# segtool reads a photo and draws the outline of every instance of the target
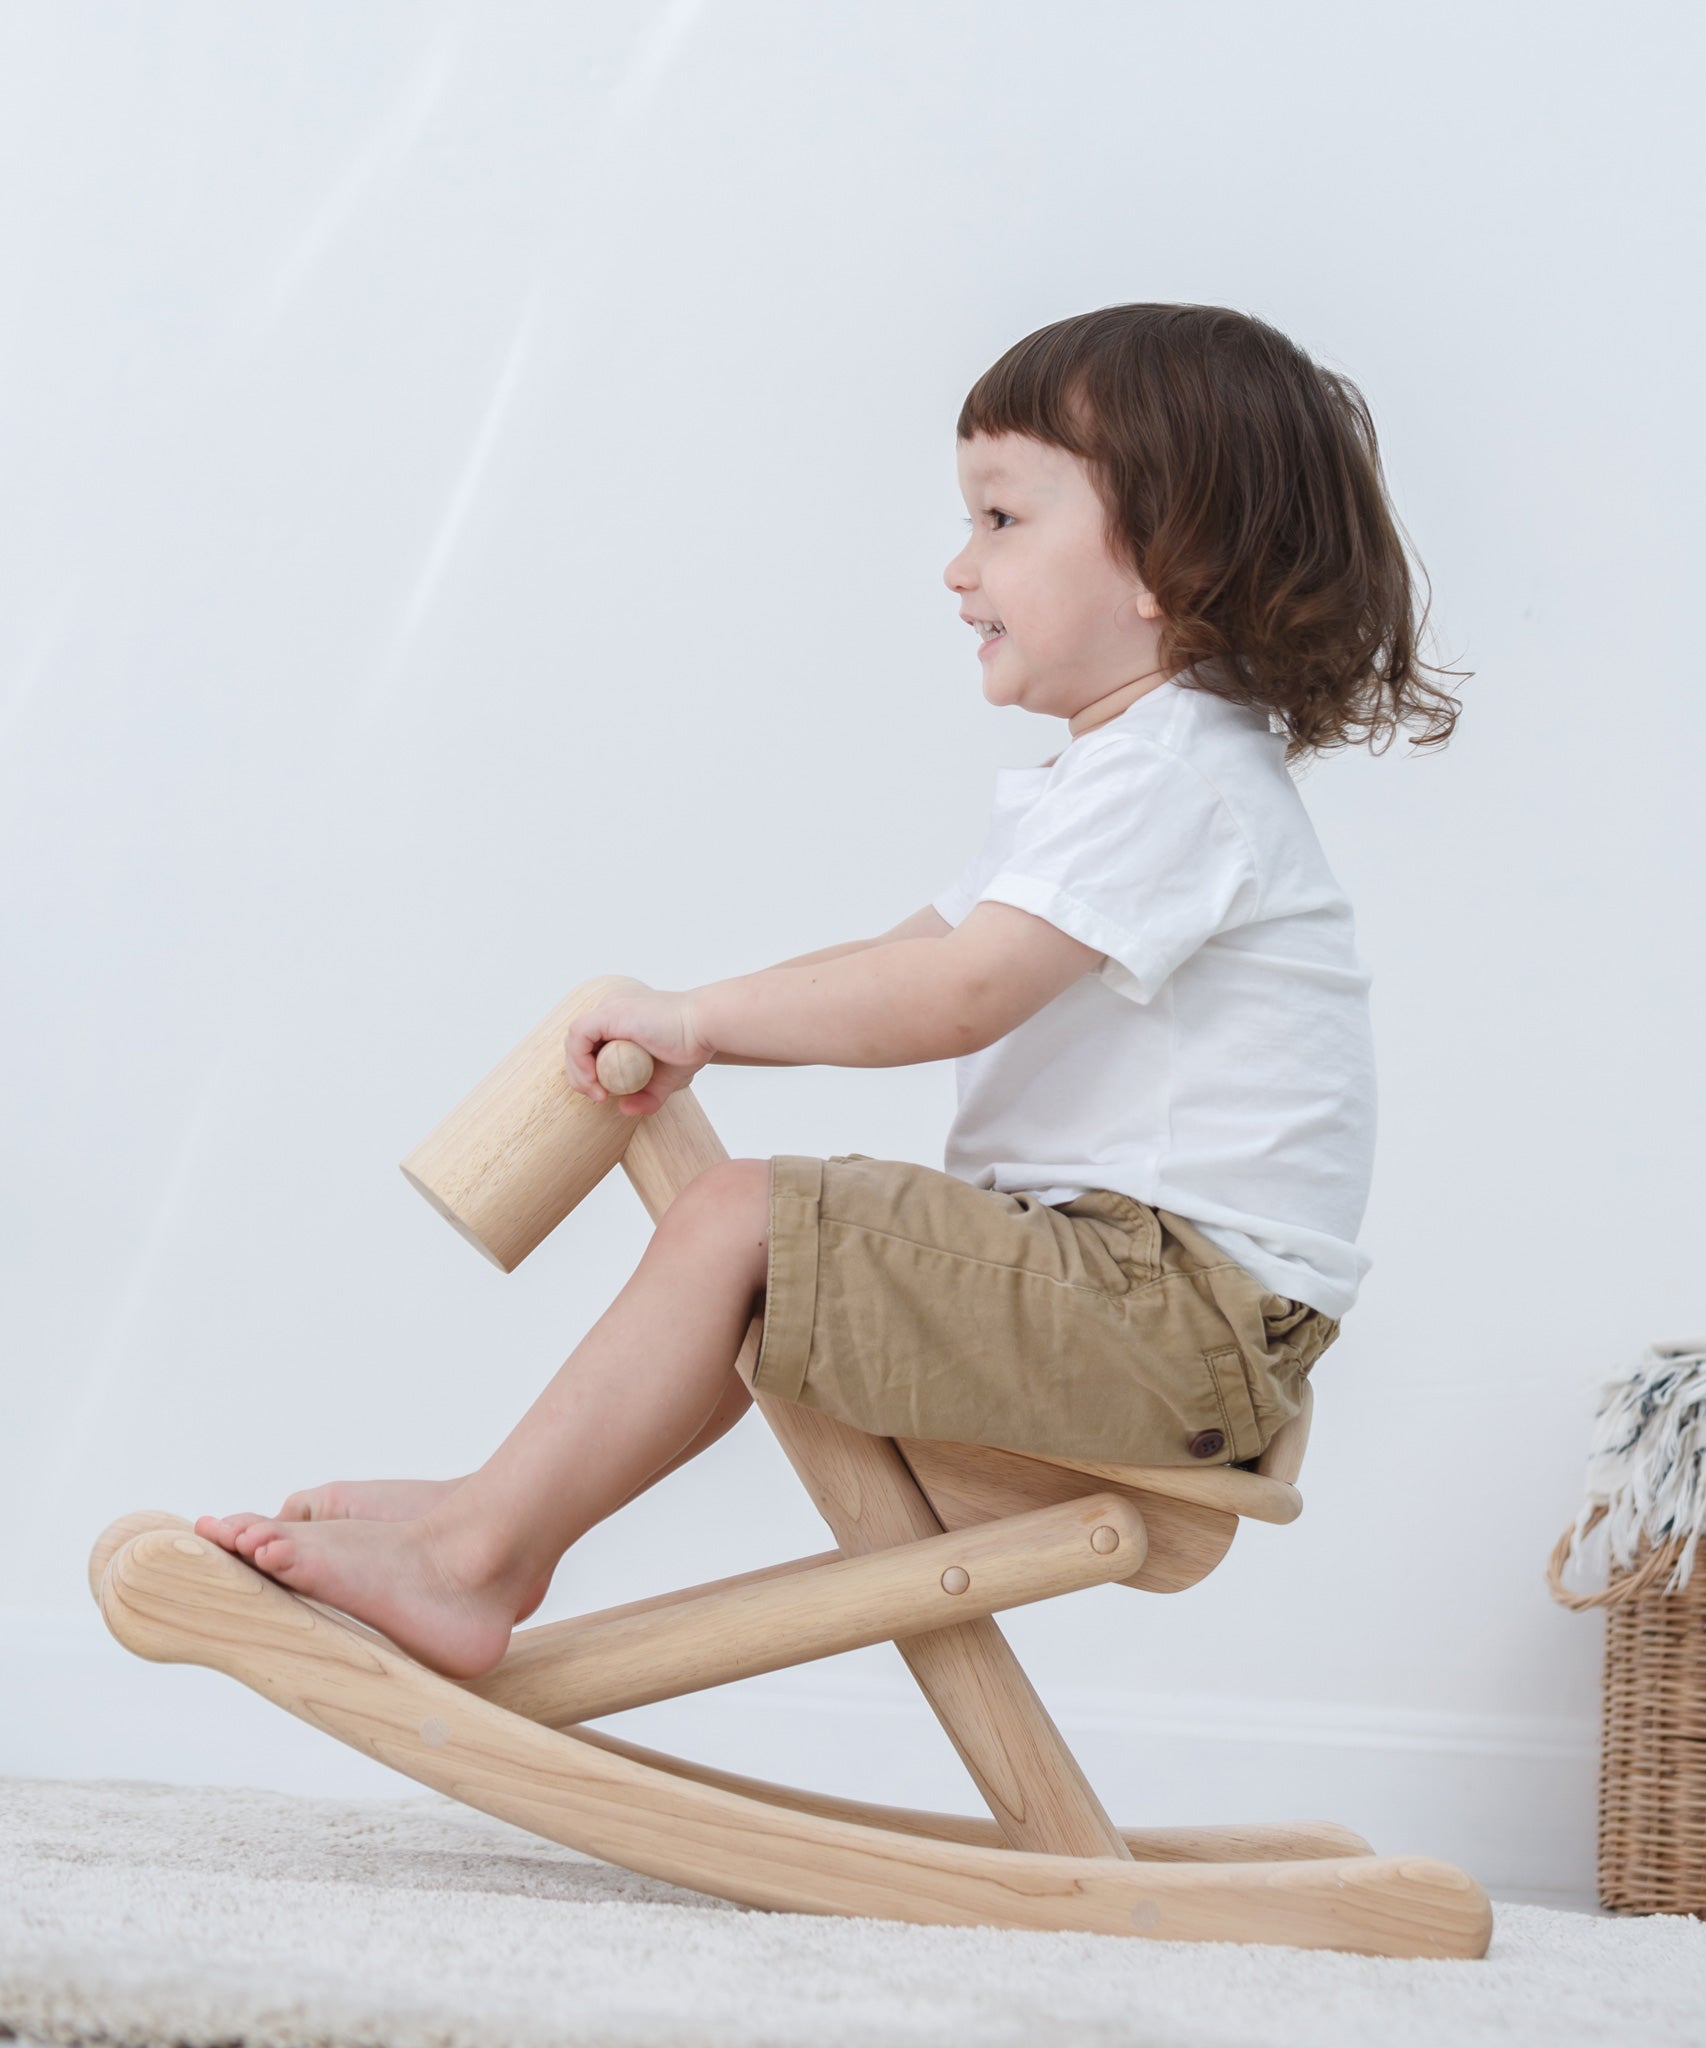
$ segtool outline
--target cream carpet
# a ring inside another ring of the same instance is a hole
[[[0,1780],[0,2027],[27,2041],[157,2048],[667,2048],[911,2048],[1369,2048],[1461,2048],[1514,2043],[1563,2048],[1639,2040],[1643,2048],[1697,2048],[1706,2035],[1706,1924],[1686,1916],[1616,1919],[1515,1904],[1499,1906],[1492,1948],[1484,1961],[1399,1961],[1290,1948],[943,1928],[749,1911],[603,1865],[433,1795],[354,1801],[145,1784]]]

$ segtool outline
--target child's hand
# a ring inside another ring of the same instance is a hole
[[[690,1084],[697,1071],[712,1058],[715,1048],[700,1038],[694,1022],[688,993],[644,990],[609,998],[573,1019],[565,1040],[565,1067],[571,1086],[594,1102],[606,1100],[607,1092],[597,1077],[595,1063],[600,1046],[611,1040],[630,1040],[652,1055],[654,1071],[645,1089],[616,1099],[623,1115],[654,1113],[672,1093]]]

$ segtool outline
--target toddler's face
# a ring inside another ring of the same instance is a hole
[[[958,445],[957,464],[971,531],[965,545],[944,570],[944,581],[961,599],[961,616],[977,623],[986,700],[1072,720],[1117,692],[1128,702],[1158,682],[1159,605],[1134,572],[1110,556],[1104,536],[1105,510],[1082,460],[1065,450],[1018,433],[974,436]]]

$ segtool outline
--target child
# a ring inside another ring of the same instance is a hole
[[[751,1387],[869,1429],[1131,1464],[1252,1461],[1300,1404],[1300,1381],[1335,1338],[1371,1261],[1355,1248],[1373,1165],[1375,1082],[1367,994],[1350,912],[1287,770],[1293,761],[1428,715],[1427,745],[1448,739],[1457,715],[1419,673],[1411,583],[1361,395],[1261,321],[1224,308],[1135,303],[1056,322],[1013,346],[971,389],[956,425],[970,536],[944,573],[978,639],[985,698],[1066,721],[1063,749],[1041,766],[999,771],[990,833],[957,881],[893,931],[682,992],[634,991],[581,1015],[564,1045],[569,1081],[596,1102],[599,1044],[631,1038],[653,1055],[653,1078],[614,1113],[652,1114],[708,1062],[884,1066],[955,1057],[959,1098],[942,1171],[860,1155],[729,1160],[695,1178],[666,1211],[629,1281],[496,1453],[461,1481],[345,1483],[291,1496],[277,1517],[202,1517],[196,1529],[286,1584],[375,1626],[420,1660],[456,1678],[490,1670],[577,1537],[730,1428],[752,1399],[734,1364],[755,1313],[765,1319]]]

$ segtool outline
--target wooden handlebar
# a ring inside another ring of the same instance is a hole
[[[635,1042],[624,1040],[610,1040],[602,1045],[596,1059],[595,1069],[599,1082],[614,1097],[636,1093],[645,1088],[652,1076],[654,1064],[650,1055]]]
[[[629,1040],[610,1040],[600,1047],[594,1067],[608,1097],[597,1102],[570,1084],[565,1063],[565,1034],[574,1017],[609,996],[647,986],[628,976],[602,976],[580,984],[512,1050],[401,1164],[405,1176],[464,1237],[504,1271],[511,1272],[621,1159],[637,1127],[651,1120],[622,1112],[615,1098],[637,1092],[650,1080],[655,1063],[642,1047]]]

